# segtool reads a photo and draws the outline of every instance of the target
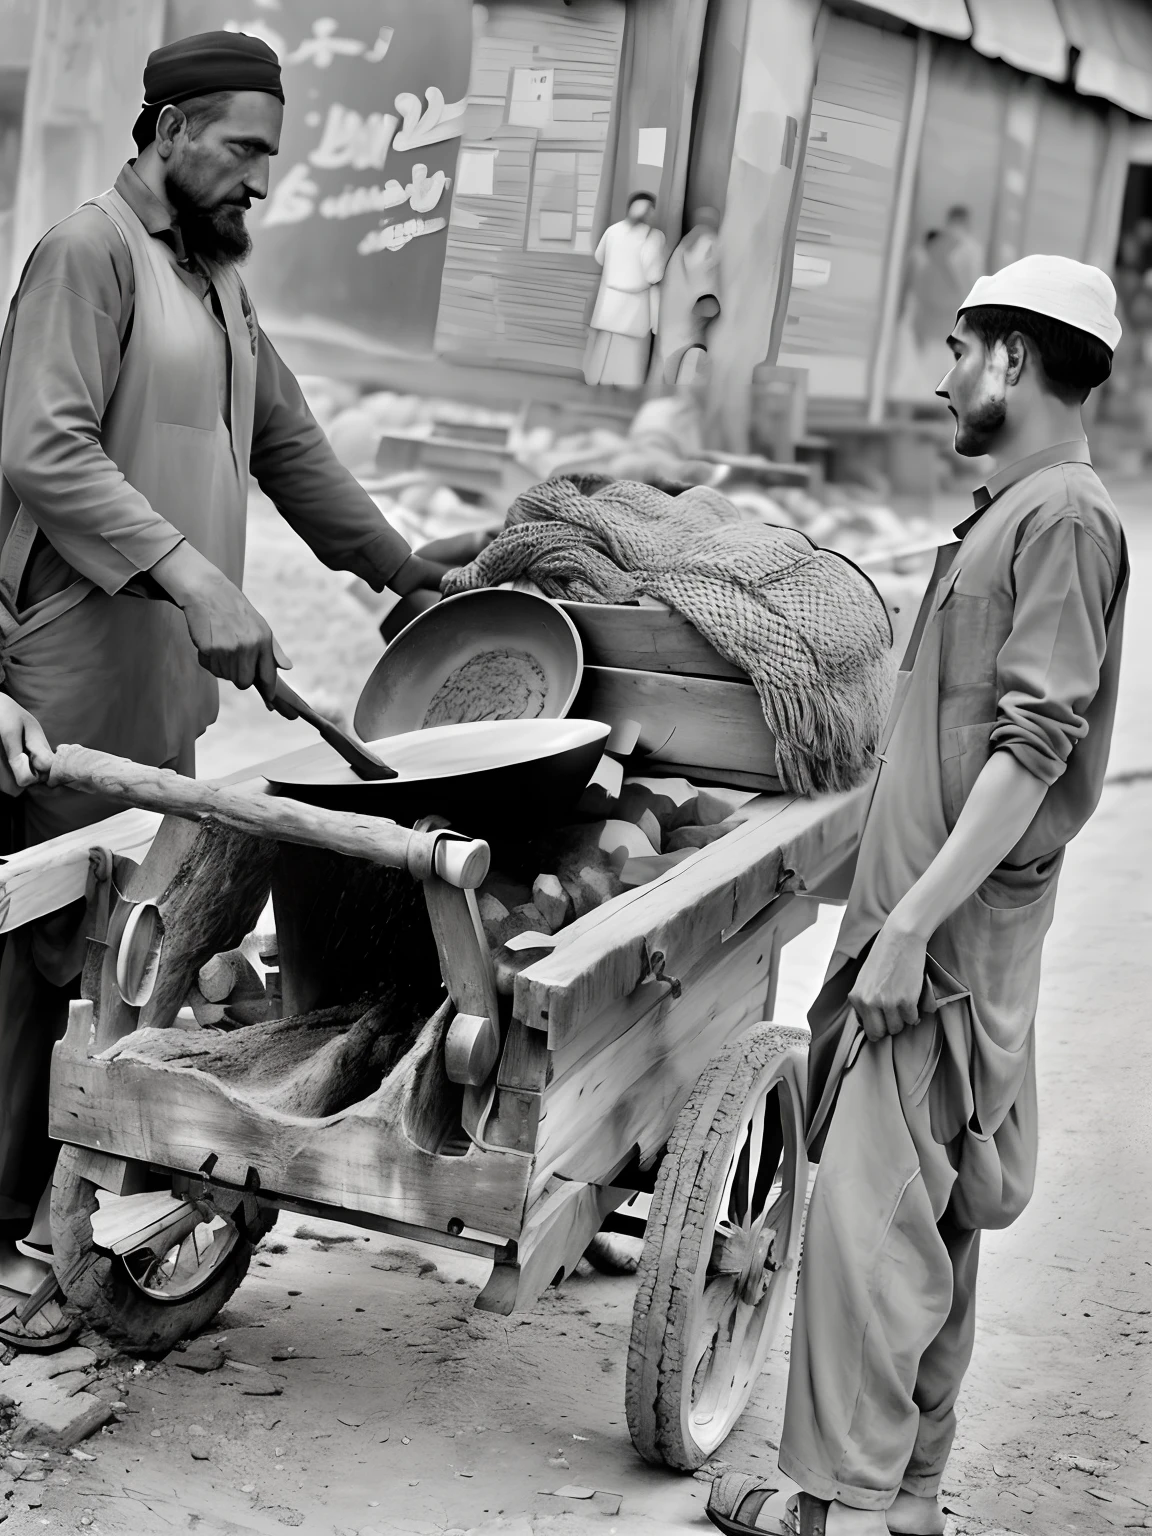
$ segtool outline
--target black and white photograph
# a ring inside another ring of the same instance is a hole
[[[4,1536],[706,1536],[1110,1536],[1152,1528],[1152,0],[0,0],[0,1526]]]

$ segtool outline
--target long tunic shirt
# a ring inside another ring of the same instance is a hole
[[[165,208],[128,166],[113,191],[84,206],[49,232],[28,261],[0,346],[0,627],[6,688],[40,719],[52,743],[71,740],[142,761],[190,768],[194,741],[216,715],[217,684],[198,664],[183,617],[148,573],[185,536],[233,582],[242,580],[247,484],[251,470],[284,516],[327,565],[354,571],[381,588],[409,556],[409,548],[334,456],[292,376],[263,336],[234,267],[191,260]],[[36,787],[23,796],[24,839],[33,842],[97,819],[109,808],[93,797]]]
[[[84,205],[49,232],[35,250],[24,273],[11,313],[6,378],[0,378],[4,406],[0,437],[0,545],[7,538],[21,501],[33,509],[40,532],[27,569],[22,607],[68,585],[77,572],[111,595],[144,573],[181,541],[181,535],[127,482],[101,448],[101,425],[118,380],[122,353],[131,336],[135,299],[133,267],[128,249],[102,211]],[[248,309],[256,340],[256,392],[250,465],[252,474],[283,516],[328,567],[353,571],[380,590],[411,553],[358,482],[339,463],[305,402],[298,384]],[[127,164],[115,187],[150,234],[173,248],[183,279],[209,303],[209,281],[195,262],[186,258],[179,230],[167,210]],[[66,561],[53,544],[54,534],[69,547]]]

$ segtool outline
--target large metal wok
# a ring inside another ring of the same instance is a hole
[[[565,816],[587,785],[601,757],[610,728],[597,721],[540,719],[473,722],[413,731],[367,743],[396,770],[396,778],[375,782],[363,780],[324,742],[285,757],[265,773],[276,792],[311,804],[410,821],[428,815],[441,815],[475,829],[490,817],[548,819]]]

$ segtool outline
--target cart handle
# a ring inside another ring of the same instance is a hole
[[[190,820],[211,818],[251,836],[323,848],[408,872],[421,880],[434,874],[457,889],[476,889],[486,877],[490,862],[489,844],[440,831],[417,832],[382,818],[315,807],[284,797],[237,789],[151,767],[78,745],[64,744],[56,749],[47,782],[49,788],[65,787]]]

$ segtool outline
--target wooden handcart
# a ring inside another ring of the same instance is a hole
[[[275,797],[258,777],[220,789],[64,747],[72,772],[139,808],[89,830],[89,940],[82,992],[52,1061],[51,1131],[62,1143],[52,1209],[56,1272],[64,1293],[129,1349],[155,1354],[206,1325],[244,1277],[255,1244],[283,1209],[483,1255],[493,1266],[476,1306],[499,1314],[530,1307],[544,1289],[571,1272],[601,1229],[644,1236],[627,1371],[627,1417],[635,1445],[647,1460],[692,1470],[715,1451],[745,1406],[787,1303],[799,1248],[807,1172],[802,1133],[806,1030],[771,1022],[781,948],[814,920],[819,899],[854,852],[862,806],[859,794],[810,800],[762,794],[747,804],[745,821],[656,880],[618,896],[569,925],[500,995],[474,896],[487,871],[487,848],[429,823],[414,830]],[[405,1008],[422,1010],[429,980],[438,996],[397,1059],[376,1062],[374,1085],[327,1114],[293,1111],[318,1057],[271,1061],[271,1044],[228,1064],[221,1052],[267,1038],[283,1053],[284,1020],[302,1019],[334,1061],[356,1032],[324,1021],[372,976],[390,978]],[[181,1009],[206,961],[239,945],[271,892],[276,916],[279,1016],[222,1034],[187,1028]],[[20,854],[0,875],[12,898],[11,922],[35,916],[33,868],[51,869],[54,906],[80,893],[81,838]],[[146,813],[167,812],[153,836]]]

